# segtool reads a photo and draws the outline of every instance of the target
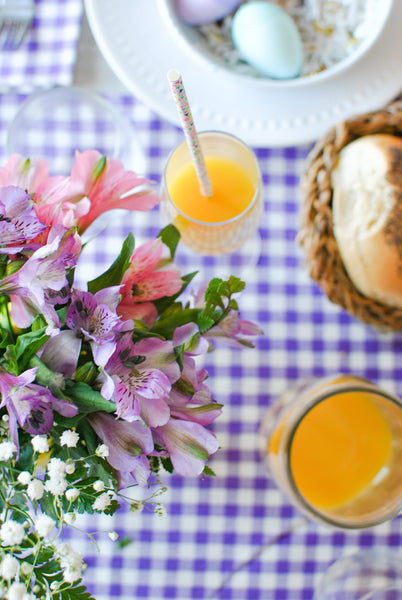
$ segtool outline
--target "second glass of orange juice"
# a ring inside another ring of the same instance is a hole
[[[260,452],[266,466],[278,485],[287,494],[294,505],[308,515],[325,523],[344,528],[361,528],[376,525],[396,515],[402,507],[402,403],[400,399],[385,392],[366,380],[350,375],[339,375],[328,378],[301,382],[278,400],[267,412],[260,430]]]
[[[212,197],[202,196],[199,182],[186,142],[181,143],[169,156],[164,170],[160,206],[164,222],[172,222],[180,230],[181,240],[186,247],[196,253],[213,256],[227,254],[237,250],[257,233],[263,207],[261,175],[256,155],[250,147],[239,139],[224,132],[210,131],[199,133],[199,140],[212,188]]]

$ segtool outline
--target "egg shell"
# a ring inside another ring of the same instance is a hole
[[[233,42],[241,57],[263,75],[277,79],[289,79],[297,77],[301,72],[303,64],[303,45],[300,33],[294,21],[289,14],[276,4],[262,0],[254,2],[248,2],[239,7],[232,20],[231,33]]]
[[[182,22],[193,25],[201,25],[221,19],[231,12],[240,4],[241,0],[176,0],[176,11],[177,15]]]

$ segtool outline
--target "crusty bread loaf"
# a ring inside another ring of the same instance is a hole
[[[334,226],[334,233],[345,268],[353,284],[364,295],[389,306],[402,307],[402,139],[394,135],[382,134],[374,134],[358,138],[340,150],[338,162],[332,172],[332,180],[333,194],[332,207]]]

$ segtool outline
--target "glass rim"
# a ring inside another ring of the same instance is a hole
[[[108,112],[115,127],[115,138],[112,158],[117,158],[121,148],[123,147],[124,139],[123,130],[127,122],[116,109],[111,102],[94,91],[90,90],[78,85],[55,85],[47,88],[41,89],[35,91],[21,103],[13,117],[6,133],[6,147],[9,154],[17,151],[12,148],[16,128],[19,120],[26,111],[31,109],[36,103],[45,100],[51,96],[64,93],[85,99],[95,107]]]
[[[260,166],[255,152],[248,144],[235,135],[225,132],[217,130],[207,130],[198,132],[198,137],[201,138],[206,135],[211,134],[219,135],[221,137],[226,137],[236,141],[245,149],[248,150],[253,159],[253,162],[256,169],[258,183],[253,196],[252,200],[244,210],[236,216],[224,221],[214,222],[207,222],[199,220],[189,216],[180,209],[177,206],[171,198],[166,181],[166,171],[171,158],[178,149],[187,144],[185,140],[176,145],[170,152],[167,158],[163,171],[162,180],[162,184],[166,192],[166,196],[169,202],[179,214],[188,220],[197,225],[208,227],[221,227],[235,222],[239,220],[252,210],[257,202],[262,188],[262,178]]]
[[[354,517],[349,518],[333,516],[330,514],[317,508],[306,499],[298,488],[294,479],[290,463],[291,449],[295,434],[300,424],[306,416],[309,413],[319,404],[336,394],[352,392],[367,392],[379,396],[395,405],[402,410],[402,400],[396,396],[378,388],[368,380],[366,384],[362,380],[362,383],[352,383],[346,382],[334,384],[331,390],[321,392],[306,406],[301,409],[293,420],[291,417],[291,422],[289,426],[285,428],[286,434],[286,448],[284,451],[284,461],[289,483],[291,490],[306,511],[322,522],[337,527],[349,529],[361,529],[375,526],[384,522],[397,515],[401,509],[401,500],[396,499],[397,506],[391,505],[386,514],[382,513],[378,518],[369,520],[371,512],[367,516],[367,520],[359,523]]]

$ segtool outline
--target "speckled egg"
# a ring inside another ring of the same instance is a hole
[[[188,24],[196,25],[200,25],[212,22],[221,19],[231,12],[240,4],[241,0],[176,0],[176,12],[181,21]]]
[[[268,1],[261,0],[242,4],[235,13],[232,22],[231,31],[233,42],[241,57],[249,64],[262,74],[268,77],[278,79],[291,79],[300,75],[303,63],[303,46],[300,33],[293,19],[279,6]]]

